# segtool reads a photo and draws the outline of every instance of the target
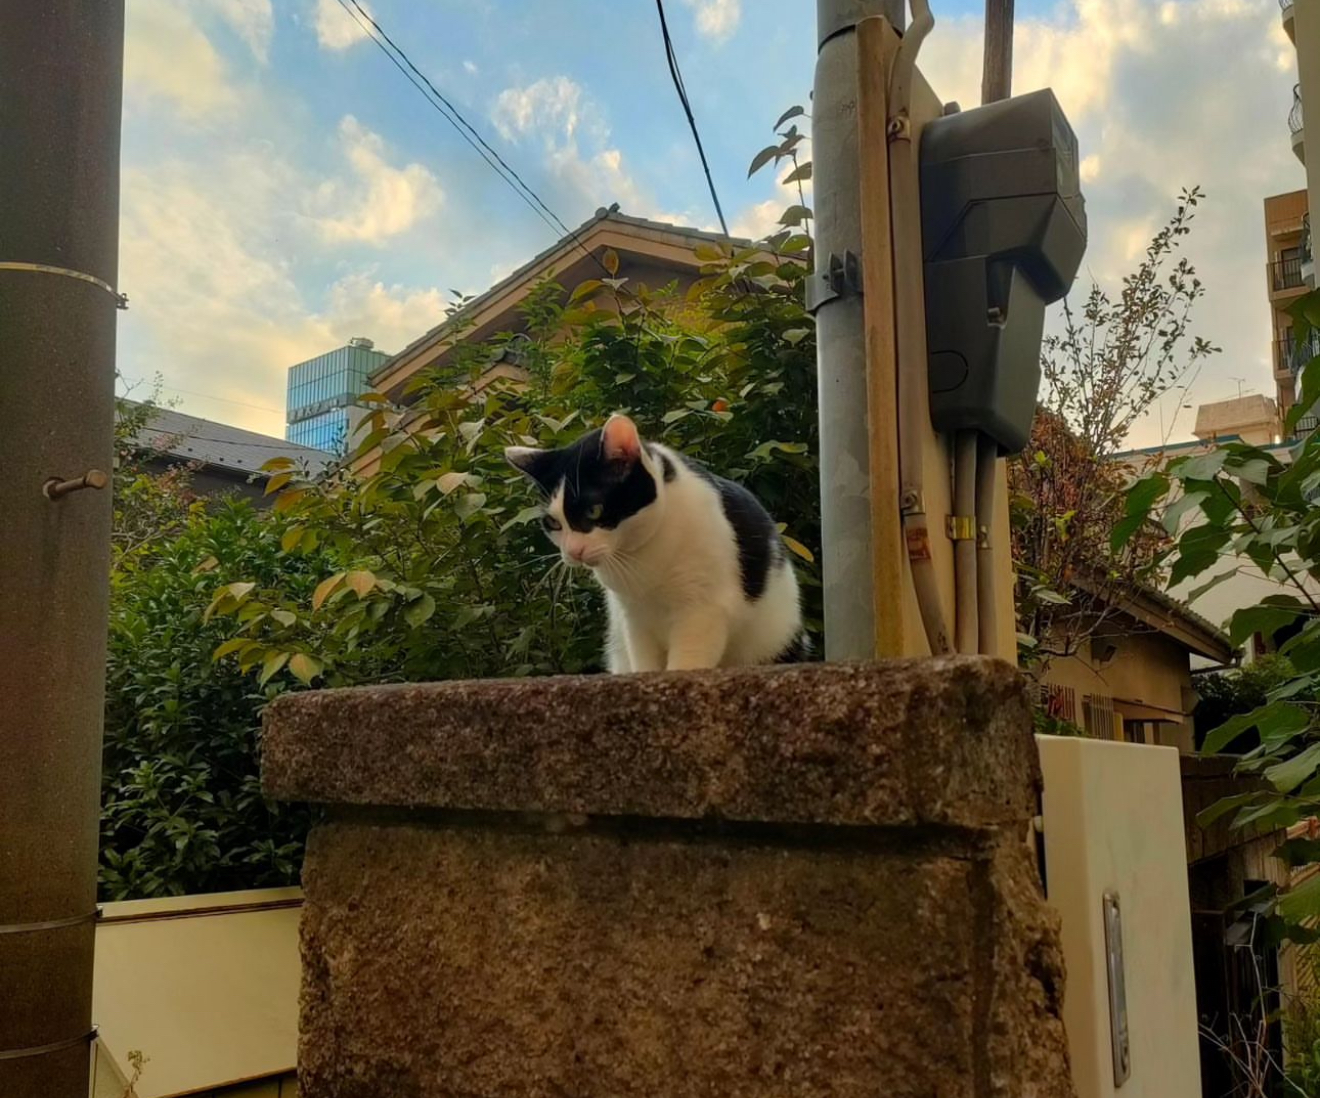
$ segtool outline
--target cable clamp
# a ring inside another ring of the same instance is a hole
[[[117,309],[125,310],[128,308],[128,296],[117,291],[106,281],[94,275],[84,272],[56,266],[18,261],[0,261],[0,270],[9,270],[35,272],[71,278],[91,284],[109,293],[115,300]]]

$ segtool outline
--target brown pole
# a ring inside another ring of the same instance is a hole
[[[0,0],[0,389],[0,803],[0,1095],[85,1098],[88,1092],[101,747],[107,625],[111,502],[103,474],[111,469],[117,272],[120,125],[124,0]]]
[[[1014,0],[985,0],[985,32],[982,95],[982,104],[990,103],[1011,97],[1014,11]]]

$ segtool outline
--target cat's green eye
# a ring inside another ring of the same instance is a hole
[[[543,527],[548,531],[553,532],[562,529],[561,523],[557,520],[549,515],[542,516]]]
[[[600,504],[595,504],[587,509],[586,516],[589,521],[597,521],[603,516],[603,506]]]

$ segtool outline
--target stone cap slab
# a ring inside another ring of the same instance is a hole
[[[951,657],[861,664],[819,664],[655,674],[468,681],[378,686],[284,695],[266,708],[262,755],[263,789],[273,799],[333,804],[852,826],[998,826],[1035,816],[1040,775],[1025,681],[1015,667],[986,657]]]

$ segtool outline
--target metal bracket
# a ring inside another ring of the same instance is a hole
[[[947,515],[946,520],[946,527],[947,535],[952,541],[975,540],[977,536],[975,518],[970,516]]]
[[[863,291],[860,259],[850,251],[845,251],[842,256],[831,253],[827,258],[822,268],[811,275],[806,283],[806,305],[808,312],[813,314],[823,305],[841,297],[861,295]]]
[[[103,279],[85,272],[51,265],[17,261],[0,261],[0,270],[24,271],[47,274],[71,278],[89,283],[109,293],[115,300],[117,309],[128,310],[128,295],[119,292]]]

